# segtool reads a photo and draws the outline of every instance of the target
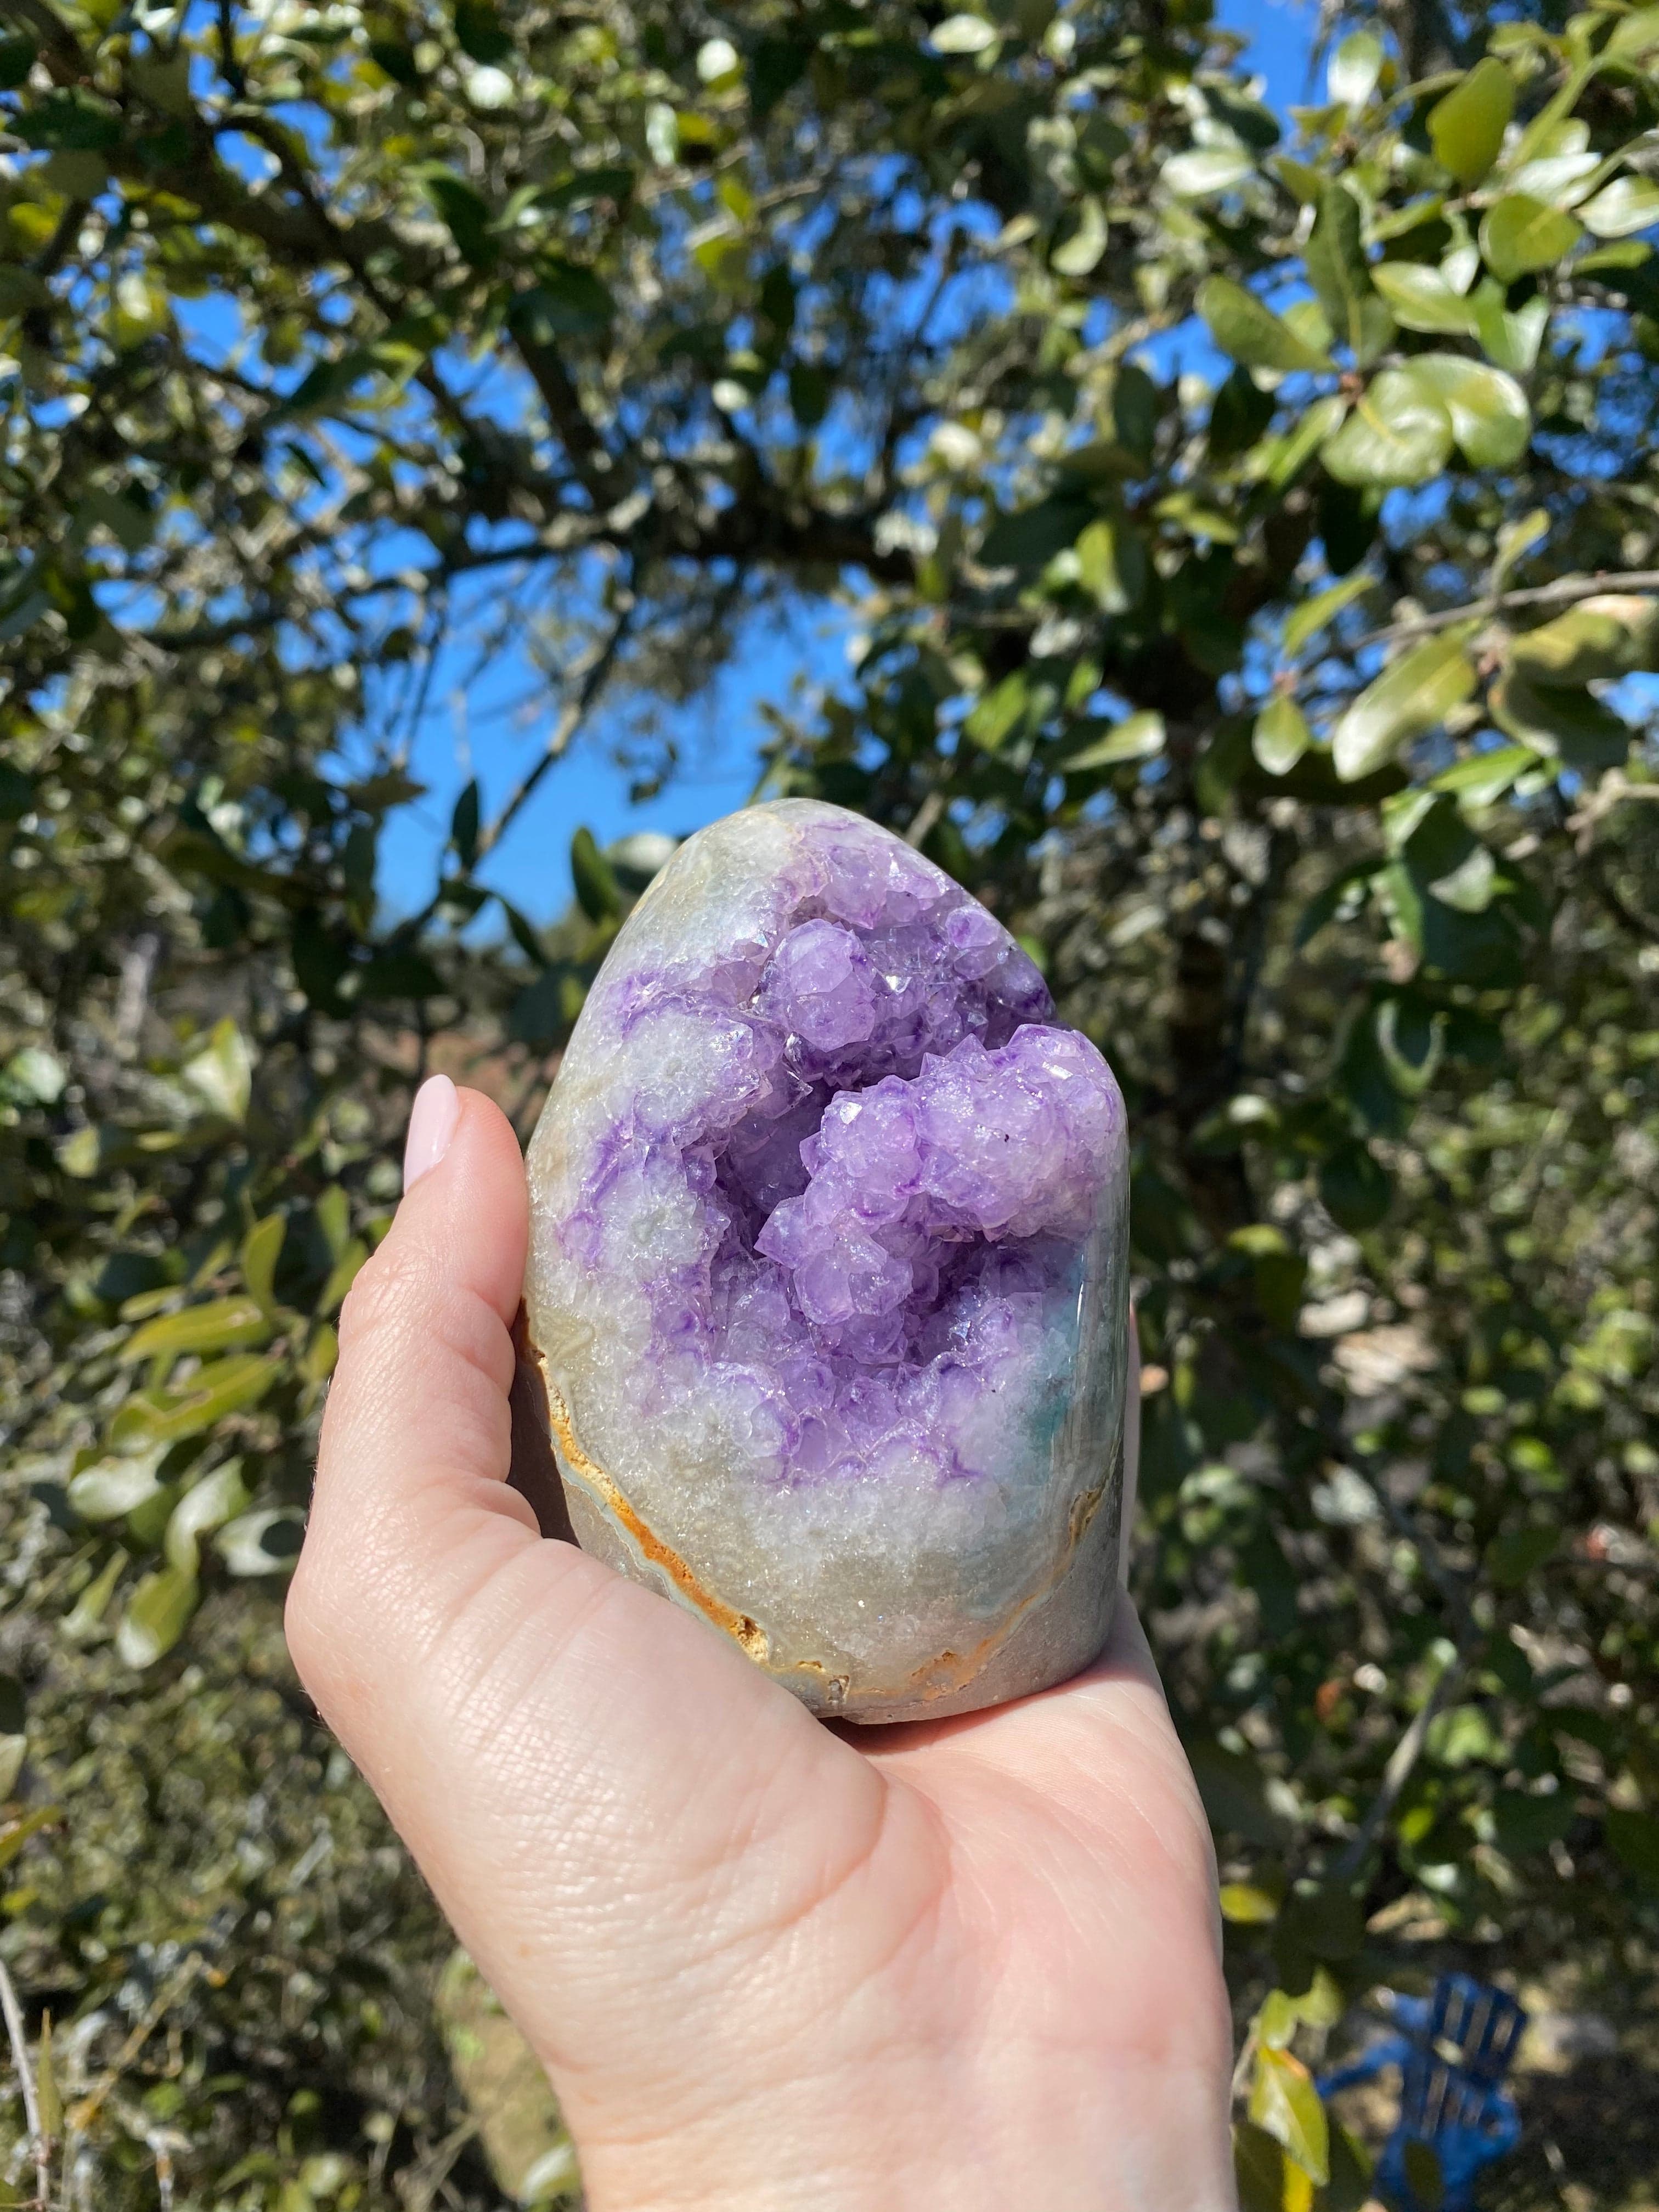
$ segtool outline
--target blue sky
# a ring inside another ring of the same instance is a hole
[[[827,606],[787,626],[772,620],[757,623],[711,695],[678,718],[676,732],[684,757],[680,772],[661,793],[641,804],[630,803],[628,773],[609,756],[604,716],[551,774],[480,876],[537,921],[550,919],[570,897],[568,842],[578,826],[587,825],[602,845],[641,829],[684,835],[744,803],[754,786],[766,702],[785,703],[798,684],[828,679],[844,665],[847,618]],[[392,817],[380,855],[380,890],[396,909],[420,904],[429,892],[455,798],[471,775],[479,778],[486,818],[536,760],[556,710],[536,712],[534,676],[525,662],[508,657],[457,693],[435,695],[416,740],[410,768],[428,789],[425,799]],[[1218,0],[1218,19],[1249,37],[1249,64],[1266,79],[1267,100],[1278,112],[1307,97],[1307,59],[1317,21],[1317,0]]]

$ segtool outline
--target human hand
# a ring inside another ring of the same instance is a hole
[[[310,1526],[289,1604],[289,1638],[301,1675],[409,1844],[458,1933],[551,2076],[578,2148],[592,2212],[1221,2212],[1234,2203],[1227,2122],[1230,2049],[1208,1830],[1128,1602],[1107,1654],[1073,1683],[984,1714],[884,1729],[828,1729],[714,1632],[565,1543],[544,1540],[508,1474],[513,1341],[528,1225],[525,1176],[513,1131],[492,1103],[438,1081],[422,1093],[398,1219],[347,1298]]]

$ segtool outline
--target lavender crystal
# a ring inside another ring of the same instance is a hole
[[[571,1515],[582,1542],[722,1626],[817,1708],[878,1718],[988,1703],[1084,1664],[1103,1636],[1115,1578],[1124,1310],[1125,1124],[1119,1091],[1102,1055],[1081,1034],[1057,1025],[1040,972],[999,922],[927,860],[860,818],[811,802],[784,802],[732,817],[690,840],[653,884],[618,936],[579,1021],[530,1156],[535,1213],[527,1294]]]

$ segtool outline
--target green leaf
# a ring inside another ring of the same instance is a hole
[[[1218,1893],[1218,1901],[1224,1919],[1233,1924],[1251,1925],[1271,1923],[1278,1911],[1278,1900],[1265,1890],[1241,1882],[1223,1884]]]
[[[331,1315],[343,1300],[368,1255],[368,1246],[362,1238],[353,1238],[345,1244],[337,1258],[318,1299],[315,1312],[319,1315]]]
[[[36,41],[23,32],[14,31],[0,35],[0,91],[14,90],[25,82],[38,55]]]
[[[1575,210],[1577,217],[1597,238],[1622,239],[1659,225],[1659,185],[1650,178],[1626,175],[1617,179]]]
[[[1312,2186],[1304,2172],[1288,2160],[1282,2146],[1248,2119],[1234,2124],[1233,2135],[1235,2180],[1241,2212],[1311,2212]]]
[[[1494,748],[1473,754],[1437,775],[1427,787],[1432,792],[1454,795],[1472,807],[1486,806],[1510,790],[1519,777],[1539,766],[1539,754],[1528,745],[1517,744]]]
[[[1516,105],[1516,79],[1501,61],[1489,56],[1478,62],[1460,83],[1430,111],[1427,120],[1431,143],[1437,160],[1465,187],[1475,185],[1486,175],[1498,158]]]
[[[241,1461],[233,1457],[191,1487],[175,1506],[167,1522],[163,1547],[168,1565],[192,1577],[199,1571],[200,1539],[247,1510],[251,1499],[241,1478]]]
[[[1477,467],[1506,467],[1518,461],[1528,447],[1531,429],[1530,412],[1523,392],[1513,380],[1496,368],[1449,353],[1432,352],[1415,356],[1406,373],[1432,398],[1443,406],[1450,418],[1455,438],[1470,462]]]
[[[1322,1164],[1319,1178],[1320,1200],[1337,1225],[1352,1234],[1360,1234],[1379,1225],[1390,1210],[1394,1190],[1389,1175],[1363,1140],[1354,1139],[1338,1147]]]
[[[1237,523],[1204,503],[1190,489],[1184,486],[1158,501],[1152,511],[1158,520],[1173,524],[1191,538],[1207,544],[1237,544],[1241,535]]]
[[[586,826],[577,829],[570,847],[570,866],[578,902],[591,921],[600,922],[618,918],[623,904],[613,871]]]
[[[290,1571],[299,1554],[305,1532],[302,1517],[292,1509],[268,1508],[235,1518],[219,1530],[214,1546],[229,1573],[240,1578]]]
[[[1267,165],[1289,194],[1302,205],[1316,207],[1324,190],[1326,180],[1318,169],[1309,164],[1286,155],[1275,155]]]
[[[1504,288],[1489,277],[1478,288],[1472,302],[1481,348],[1494,366],[1515,374],[1527,374],[1535,364],[1551,311],[1547,298],[1536,295],[1512,312],[1505,308]]]
[[[562,339],[588,337],[605,331],[615,319],[617,305],[609,288],[593,269],[556,255],[545,255],[537,263],[538,282],[515,300],[508,319],[513,328],[527,335],[534,343],[556,347]],[[740,240],[722,236],[722,249],[740,248]]]
[[[1078,203],[1074,225],[1049,256],[1051,268],[1066,276],[1082,277],[1093,270],[1103,256],[1108,240],[1108,221],[1100,202],[1091,195]]]
[[[979,16],[965,13],[950,15],[933,28],[928,39],[937,52],[952,55],[978,55],[997,44],[997,32],[993,25]]]
[[[469,781],[456,800],[452,816],[450,840],[464,871],[470,871],[477,860],[480,821],[480,799],[477,781],[476,778]]]
[[[1244,366],[1287,373],[1326,371],[1334,366],[1327,354],[1308,343],[1250,291],[1231,278],[1212,275],[1200,286],[1195,302],[1218,346],[1229,357]]]
[[[1286,658],[1295,658],[1302,647],[1329,623],[1341,610],[1375,587],[1374,579],[1364,574],[1353,574],[1330,586],[1297,606],[1286,620],[1281,642]]]
[[[1129,715],[1106,732],[1059,763],[1064,773],[1079,773],[1104,767],[1154,757],[1164,750],[1166,727],[1162,715],[1152,710]]]
[[[518,947],[538,969],[548,965],[546,951],[535,927],[513,903],[498,893],[497,899],[510,933]]]
[[[200,1590],[194,1575],[170,1566],[142,1577],[131,1595],[116,1632],[116,1650],[123,1662],[136,1670],[143,1670],[170,1650],[178,1641],[196,1607]]]
[[[95,1578],[82,1591],[74,1607],[64,1618],[61,1632],[72,1644],[86,1644],[100,1633],[101,1620],[129,1559],[125,1549],[116,1549]]]
[[[351,1240],[349,1196],[343,1187],[337,1183],[330,1186],[318,1196],[313,1208],[316,1223],[322,1231],[332,1259],[337,1261]]]
[[[1144,544],[1138,534],[1116,518],[1103,518],[1090,525],[1079,537],[1075,546],[1079,580],[1104,613],[1121,615],[1139,603],[1145,593],[1147,565]]]
[[[1622,764],[1628,754],[1634,732],[1623,719],[1583,687],[1536,684],[1522,670],[1512,668],[1493,686],[1490,696],[1491,712],[1498,727],[1531,750],[1526,757],[1529,766],[1536,766],[1538,753],[1558,757],[1565,765],[1584,774]]]
[[[1529,1580],[1559,1548],[1559,1532],[1553,1528],[1518,1527],[1499,1534],[1488,1543],[1485,1554],[1486,1572],[1498,1587],[1504,1590],[1516,1589]]]
[[[35,1808],[9,1825],[0,1834],[0,1867],[5,1866],[16,1857],[29,1839],[41,1832],[63,1821],[64,1816],[63,1808],[56,1804],[47,1804]]]
[[[1413,2203],[1425,2212],[1440,2212],[1444,2200],[1444,2182],[1439,2158],[1431,2143],[1419,2137],[1407,2135],[1402,2149],[1402,2163]]]
[[[10,1103],[27,1106],[52,1106],[61,1097],[69,1082],[69,1072],[58,1056],[39,1046],[30,1046],[15,1052],[0,1073],[0,1094]]]
[[[1353,486],[1414,486],[1429,481],[1443,471],[1453,447],[1453,425],[1446,408],[1407,370],[1385,369],[1374,378],[1342,426],[1321,450],[1324,466],[1339,482]]]
[[[1522,276],[1550,267],[1563,258],[1583,235],[1582,226],[1571,216],[1524,193],[1510,193],[1499,199],[1486,214],[1480,230],[1480,251],[1488,268],[1506,285]]]
[[[1252,750],[1259,765],[1271,776],[1285,775],[1296,763],[1312,743],[1312,733],[1299,706],[1289,694],[1279,694],[1256,716],[1252,739]]]
[[[490,213],[488,204],[465,179],[443,163],[432,162],[416,167],[412,174],[423,186],[436,211],[450,232],[464,260],[482,270],[493,269],[498,258],[498,246],[490,234]]]
[[[268,1215],[255,1223],[244,1238],[238,1260],[245,1285],[261,1310],[269,1316],[276,1311],[274,1280],[287,1231],[286,1217],[279,1212]]]
[[[1492,589],[1494,594],[1503,591],[1511,572],[1522,556],[1547,536],[1552,521],[1547,509],[1537,507],[1519,518],[1501,525],[1497,533],[1496,550],[1492,572]]]
[[[1646,1812],[1609,1808],[1604,1816],[1604,1834],[1615,1856],[1626,1869],[1649,1886],[1659,1890],[1659,1819]]]
[[[1255,164],[1249,150],[1237,143],[1200,147],[1171,156],[1164,162],[1160,174],[1170,191],[1182,198],[1199,198],[1234,187],[1252,174]]]
[[[252,1094],[252,1065],[249,1047],[234,1021],[227,1016],[216,1024],[204,1047],[185,1060],[180,1069],[180,1077],[205,1103],[210,1109],[227,1121],[239,1125],[245,1121]]]
[[[1249,2108],[1250,2120],[1280,2143],[1290,2157],[1320,2186],[1328,2179],[1329,2132],[1324,2108],[1308,2069],[1287,2051],[1263,2044],[1257,2053]]]
[[[231,1297],[192,1306],[145,1323],[121,1346],[118,1357],[126,1363],[193,1352],[218,1352],[262,1345],[270,1334],[270,1317],[258,1302],[251,1298]]]
[[[1358,201],[1346,186],[1337,182],[1328,186],[1321,200],[1319,215],[1304,254],[1307,276],[1337,337],[1348,345],[1360,366],[1366,366],[1394,336],[1394,319],[1374,289],[1362,242],[1362,213]]]
[[[1340,427],[1347,413],[1347,402],[1334,392],[1317,400],[1301,412],[1293,428],[1283,437],[1266,441],[1251,459],[1251,474],[1255,473],[1259,456],[1261,472],[1273,490],[1284,490],[1294,481],[1327,439]]]
[[[443,978],[430,961],[416,951],[392,947],[377,953],[353,973],[358,999],[368,1003],[403,999],[422,1000],[441,994],[445,988]]]
[[[161,1454],[158,1449],[130,1456],[117,1455],[95,1461],[73,1475],[67,1486],[68,1501],[75,1512],[83,1520],[94,1525],[124,1516],[160,1492],[161,1487],[157,1473]]]
[[[281,1362],[273,1356],[244,1353],[210,1363],[178,1389],[140,1393],[126,1401],[110,1424],[110,1439],[118,1449],[173,1443],[210,1429],[222,1419],[257,1404],[272,1387],[281,1370]]]
[[[1375,287],[1389,306],[1396,321],[1406,329],[1425,333],[1474,336],[1477,322],[1472,304],[1454,289],[1439,270],[1416,263],[1384,261],[1370,270]]]
[[[454,21],[457,41],[470,58],[483,65],[495,64],[504,60],[513,52],[513,44],[491,0],[455,0]]]
[[[1294,1953],[1297,1964],[1313,1960],[1341,1963],[1358,1956],[1364,1942],[1364,1911],[1362,1901],[1351,1892],[1335,1884],[1319,1886],[1311,1884],[1293,1888],[1282,1905],[1274,1939],[1275,1956],[1285,1960]],[[1297,2000],[1299,2011],[1306,2000]]]
[[[1284,1844],[1289,1823],[1269,1800],[1264,1777],[1257,1762],[1244,1753],[1230,1751],[1212,1740],[1200,1739],[1187,1745],[1188,1755],[1209,1819],[1215,1830],[1267,1848]]]
[[[1615,19],[1602,52],[1606,58],[1634,60],[1659,48],[1659,6],[1649,5],[1637,8],[1625,16]]]
[[[1097,410],[1097,419],[1104,435],[1133,465],[1132,473],[1139,473],[1152,465],[1163,396],[1155,380],[1133,361],[1118,363],[1110,374]]]
[[[1248,451],[1271,423],[1275,411],[1273,395],[1261,389],[1244,368],[1235,365],[1218,391],[1212,406],[1207,431],[1208,456],[1213,464],[1221,465]]]
[[[1513,638],[1509,650],[1511,666],[1540,686],[1570,686],[1649,670],[1659,665],[1659,599],[1611,592],[1591,596],[1553,620]]]
[[[1547,1794],[1499,1790],[1493,1797],[1492,1808],[1496,1841],[1500,1850],[1511,1858],[1527,1856],[1547,1850],[1553,1843],[1563,1841],[1571,1832],[1578,1814],[1574,1793],[1571,1789],[1558,1788]]]
[[[1380,79],[1386,52],[1381,36],[1370,28],[1359,28],[1346,35],[1332,54],[1328,68],[1328,88],[1330,100],[1352,107],[1364,106],[1370,98]]]
[[[1340,720],[1333,735],[1333,755],[1338,776],[1344,781],[1354,781],[1391,760],[1404,744],[1437,727],[1452,709],[1471,696],[1476,686],[1477,676],[1464,648],[1478,623],[1462,623],[1406,653],[1353,701]]]

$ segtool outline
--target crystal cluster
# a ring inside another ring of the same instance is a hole
[[[1086,1038],[1060,1026],[1036,966],[994,917],[904,843],[841,809],[790,800],[734,815],[687,842],[621,930],[578,1023],[530,1154],[534,1220],[526,1299],[561,1474],[579,1540],[723,1629],[816,1709],[871,1720],[971,1709],[1075,1672],[1103,1639],[1115,1585],[1125,1310],[1125,1140],[1121,1100],[1107,1064]]]

